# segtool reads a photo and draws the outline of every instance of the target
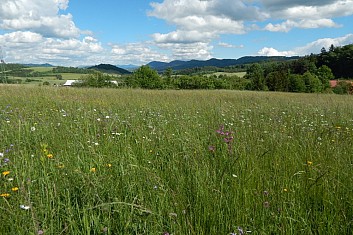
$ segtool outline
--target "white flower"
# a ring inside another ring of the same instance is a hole
[[[22,205],[20,205],[20,208],[24,210],[29,210],[30,208],[30,206]]]
[[[35,131],[37,129],[34,127],[35,126],[31,127],[31,131]]]
[[[0,152],[0,157],[3,157],[4,155],[5,154]]]

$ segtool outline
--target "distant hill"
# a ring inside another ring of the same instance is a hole
[[[120,74],[122,75],[127,74],[131,74],[131,72],[125,69],[120,68],[116,66],[108,64],[98,64],[100,65],[91,66],[93,67],[88,67],[88,69],[93,69],[101,72],[108,73]]]
[[[177,60],[169,62],[170,63],[155,61],[151,62],[147,65],[154,69],[158,71],[163,71],[171,67],[173,70],[180,70],[198,67],[204,67],[208,66],[221,67],[219,68],[237,65],[253,63],[269,61],[283,61],[297,59],[301,57],[295,56],[296,57],[273,56],[245,56],[247,57],[242,57],[238,59],[217,59],[213,58],[209,60],[195,60],[185,61]]]
[[[116,65],[117,67],[128,70],[129,71],[133,71],[138,68],[141,67],[136,65],[130,64],[127,65]]]

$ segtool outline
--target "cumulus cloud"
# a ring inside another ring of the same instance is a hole
[[[288,20],[279,24],[275,24],[275,25],[271,23],[267,24],[265,28],[264,29],[269,31],[276,32],[288,32],[293,28],[311,29],[315,28],[330,27],[341,27],[330,19],[323,19],[313,20],[310,19],[306,20],[302,20],[298,21]]]
[[[305,29],[328,28],[337,28],[343,26],[335,22],[334,18],[353,14],[353,0],[316,0],[312,1],[300,0],[164,0],[163,2],[151,2],[152,10],[148,12],[148,15],[164,20],[170,24],[175,26],[176,30],[166,33],[156,33],[151,35],[155,43],[159,46],[174,44],[178,47],[183,44],[185,55],[195,53],[194,47],[187,47],[186,44],[194,45],[199,42],[205,44],[201,50],[206,57],[210,56],[212,47],[209,46],[210,42],[218,38],[222,35],[233,34],[243,34],[260,29],[273,32],[288,32],[295,28]],[[292,52],[279,52],[272,48],[264,48],[261,54],[276,55],[291,55]],[[265,27],[260,27],[261,22],[266,22]],[[178,54],[172,54],[176,57],[180,56],[179,52]],[[190,48],[190,53],[186,52],[187,48]],[[218,46],[228,47],[222,44]],[[176,48],[172,52],[177,53]]]
[[[235,45],[223,42],[219,42],[218,45],[218,46],[226,48],[244,48],[244,45]]]
[[[75,26],[71,14],[60,14],[59,11],[64,10],[68,7],[69,0],[30,0],[32,1],[24,0],[2,0],[0,7],[0,29],[3,29],[15,31],[29,31],[41,34],[46,37],[71,38],[78,38],[82,32],[80,29]]]
[[[146,43],[130,43],[122,45],[112,45],[109,57],[106,58],[107,61],[114,61],[114,63],[123,64],[129,64],[127,63],[136,64],[146,64],[152,61],[168,61],[171,59],[166,55],[161,53],[154,49],[152,44]]]
[[[353,0],[334,0],[312,1],[296,0],[292,1],[286,0],[276,0],[268,1],[263,0],[261,1],[264,6],[263,10],[267,12],[270,17],[269,20],[282,20],[283,22],[276,24],[268,23],[264,29],[275,32],[287,32],[294,28],[302,28],[306,29],[315,28],[327,28],[338,27],[342,26],[334,22],[334,18],[345,16],[353,14]]]
[[[254,19],[261,15],[256,8],[249,7],[237,0],[204,1],[196,0],[166,0],[161,3],[152,2],[151,5],[153,10],[149,12],[149,15],[165,20],[169,23],[177,26],[178,30],[174,31],[168,35],[173,37],[165,37],[175,41],[175,37],[179,39],[178,43],[182,43],[184,38],[186,38],[186,42],[193,41],[202,41],[204,42],[217,37],[220,34],[244,34],[246,31],[243,21],[246,19]],[[188,37],[184,36],[189,33]]]
[[[332,45],[337,46],[341,46],[353,43],[353,34],[348,34],[344,36],[336,38],[327,38],[319,39],[308,44],[302,47],[298,47],[290,51],[280,51],[276,50],[278,49],[265,47],[258,51],[258,55],[267,56],[296,56],[294,55],[302,56],[307,55],[312,53],[316,54],[320,53],[320,52],[323,47],[328,48]]]
[[[81,65],[83,61],[88,61],[93,63],[94,59],[93,58],[103,52],[104,50],[100,43],[92,37],[88,36],[81,40],[77,39],[60,39],[46,38],[37,33],[26,31],[23,32],[19,31],[0,35],[0,44],[5,45],[6,55],[5,59],[14,63],[51,63],[63,65]]]

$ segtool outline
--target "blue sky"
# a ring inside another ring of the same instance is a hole
[[[301,0],[135,0],[129,1],[109,0],[1,0],[0,11],[0,43],[5,61],[9,63],[50,63],[54,65],[75,66],[108,63],[117,65],[128,64],[142,65],[156,60],[161,61],[220,58],[238,58],[249,55],[263,55],[267,56],[278,55],[288,56],[318,53],[323,46],[327,48],[332,44],[339,46],[353,43],[353,4],[353,0],[315,0],[311,1]]]

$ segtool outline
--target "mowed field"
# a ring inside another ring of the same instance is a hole
[[[353,97],[323,94],[301,94],[237,91],[165,91],[98,89],[79,89],[58,87],[3,85],[0,90],[0,234],[232,234],[353,234]]]

